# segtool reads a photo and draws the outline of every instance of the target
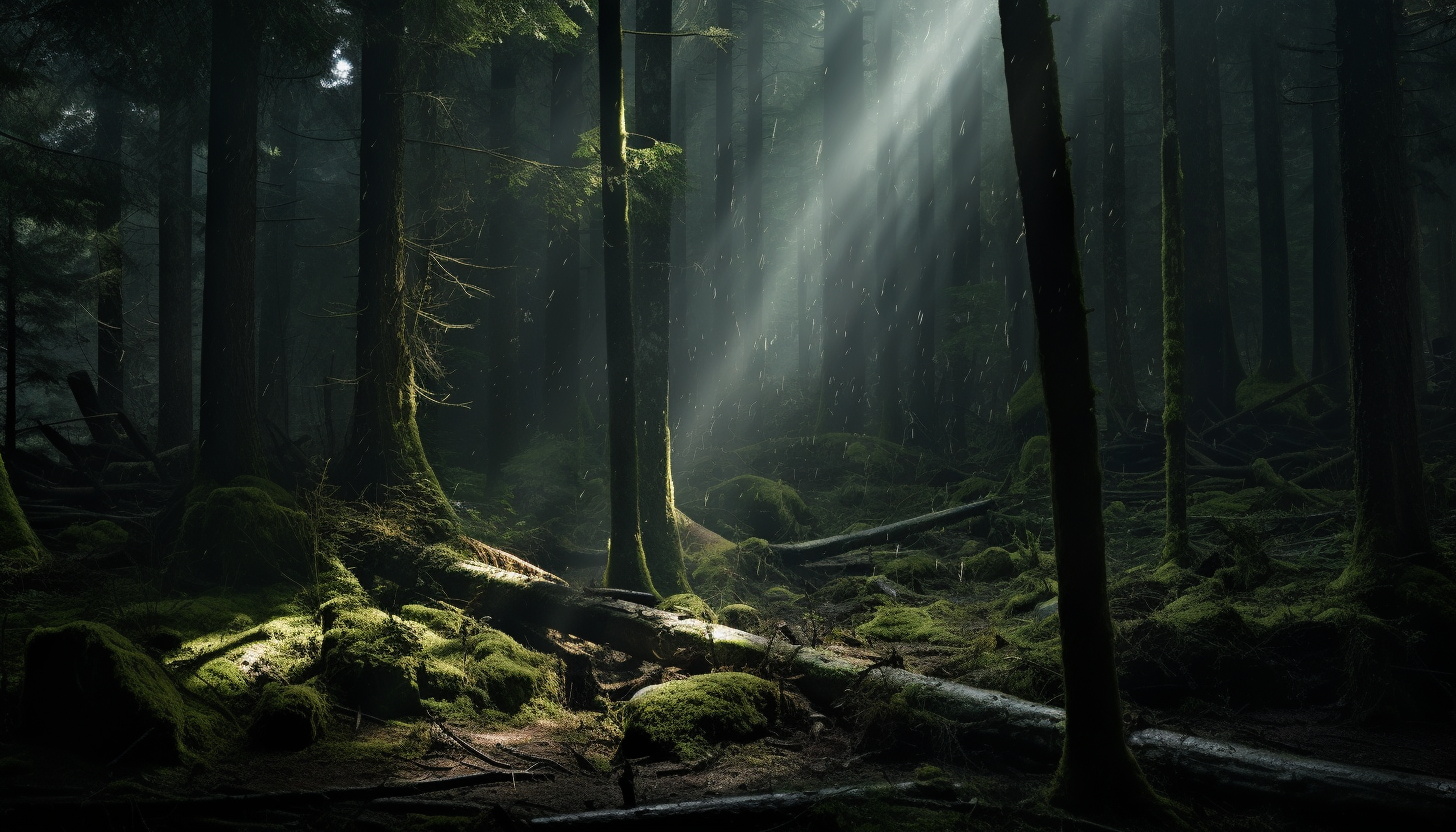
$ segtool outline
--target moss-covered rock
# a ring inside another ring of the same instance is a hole
[[[762,617],[756,609],[750,605],[738,603],[725,606],[717,612],[718,620],[723,625],[741,630],[751,631],[756,629],[762,625]]]
[[[129,539],[129,533],[116,524],[107,520],[102,520],[87,524],[73,524],[62,531],[57,537],[59,543],[67,549],[79,555],[107,555],[119,552],[125,547]]]
[[[1050,461],[1050,449],[1049,438],[1044,433],[1028,438],[1022,446],[1019,458],[1018,467],[1021,473],[1030,474],[1048,465]]]
[[[936,622],[927,608],[885,605],[879,608],[870,620],[859,626],[855,632],[862,638],[899,642],[944,642],[950,639],[949,633]]]
[[[794,489],[782,482],[751,475],[741,475],[709,489],[705,499],[705,525],[723,535],[741,537],[743,532],[755,537],[773,541],[782,541],[807,533],[813,519],[808,507]]]
[[[264,688],[249,729],[249,736],[255,745],[269,750],[294,751],[308,747],[323,737],[328,723],[329,709],[326,699],[315,689],[304,685],[289,685],[269,684]]]
[[[281,487],[264,479],[243,475],[225,487],[196,487],[187,499],[179,545],[179,556],[195,577],[214,582],[241,585],[260,585],[286,578],[296,581],[311,581],[315,570],[311,521]]]
[[[189,737],[194,736],[183,698],[159,665],[131,642],[106,625],[79,620],[56,628],[40,628],[27,640],[21,703],[21,727],[33,740],[49,742],[62,741],[99,759],[110,760],[129,748],[128,761],[176,763],[186,751]]]
[[[880,566],[880,571],[887,577],[916,591],[924,591],[929,583],[942,575],[941,565],[937,558],[923,552],[907,552],[884,562]]]
[[[764,735],[780,716],[780,697],[776,683],[744,673],[722,672],[662,684],[628,702],[623,710],[623,741],[621,753],[625,756],[662,755],[690,760],[705,756],[717,743],[746,741]]]
[[[372,608],[362,607],[335,611],[323,637],[322,654],[325,677],[344,705],[384,718],[417,714],[422,710],[417,676],[423,657],[423,627]]]
[[[1015,575],[1020,571],[1011,553],[1001,547],[990,547],[962,560],[961,566],[963,575],[977,581],[987,582],[1006,579]]]
[[[718,618],[712,608],[703,599],[692,593],[682,593],[664,598],[658,605],[659,609],[673,612],[710,623],[718,623]]]
[[[1030,437],[1045,430],[1045,404],[1039,370],[1036,370],[1016,391],[1009,402],[1007,411],[1008,421],[1019,437]]]

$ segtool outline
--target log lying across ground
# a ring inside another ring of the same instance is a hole
[[[497,621],[517,620],[566,632],[649,661],[659,661],[680,651],[698,651],[718,667],[773,667],[818,704],[833,705],[858,688],[884,695],[902,691],[913,706],[939,716],[954,726],[961,743],[984,748],[1021,763],[1049,771],[1057,762],[1062,742],[1064,713],[1058,709],[892,667],[869,668],[819,650],[770,641],[760,636],[622,600],[589,594],[481,564],[461,563],[436,577],[455,598],[477,598],[475,612],[487,612]],[[1145,767],[1157,776],[1324,811],[1385,813],[1431,821],[1456,822],[1456,780],[1352,766],[1155,730],[1136,732],[1129,741]]]
[[[967,504],[861,531],[806,542],[770,545],[770,549],[788,564],[793,565],[841,554],[862,547],[898,542],[914,535],[953,524],[990,511],[997,502],[997,498],[987,498]]]
[[[835,787],[805,792],[785,792],[713,798],[676,803],[648,805],[625,809],[612,809],[534,818],[527,823],[529,829],[567,829],[636,830],[679,829],[685,823],[712,821],[716,826],[731,821],[750,823],[745,828],[758,828],[750,819],[768,815],[783,823],[825,801],[851,799],[863,796],[872,790],[866,787]],[[880,788],[890,794],[912,796],[919,790],[915,783],[902,783]]]

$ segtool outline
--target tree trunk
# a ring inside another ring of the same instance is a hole
[[[486,317],[485,322],[488,362],[484,418],[487,433],[483,448],[489,470],[494,473],[519,452],[522,443],[521,344],[517,251],[518,227],[514,220],[516,210],[515,199],[506,185],[498,181],[490,187],[490,206],[487,221],[487,258],[481,259],[495,267],[484,281],[489,294],[485,301]],[[490,148],[517,155],[515,113],[518,60],[513,39],[491,49],[490,111],[488,123]]]
[[[17,393],[18,367],[18,271],[15,250],[16,235],[14,210],[7,201],[5,215],[5,347],[6,351],[5,380],[4,447],[7,452],[13,452],[16,447]]]
[[[98,89],[94,155],[115,163],[97,166],[99,192],[95,216],[96,248],[98,259],[97,288],[97,365],[98,387],[103,409],[109,413],[124,407],[124,380],[123,357],[124,311],[122,291],[125,258],[120,230],[123,208],[123,185],[121,161],[124,116],[127,105],[120,92],[104,84]]]
[[[356,328],[356,382],[351,431],[341,464],[341,479],[350,495],[380,503],[402,495],[413,501],[430,528],[420,531],[441,537],[453,532],[458,522],[425,456],[416,423],[415,372],[408,331],[414,322],[407,307],[403,238],[404,164],[404,92],[401,42],[404,31],[403,0],[369,0],[364,7],[365,35],[361,51],[360,208],[359,268]]]
[[[1125,417],[1139,408],[1134,374],[1128,304],[1126,160],[1124,50],[1125,13],[1119,3],[1109,6],[1108,18],[1104,23],[1102,63],[1104,99],[1103,211],[1102,216],[1105,349],[1109,381],[1108,407],[1120,417]]]
[[[874,228],[875,286],[871,301],[878,314],[873,317],[877,323],[876,339],[879,344],[878,377],[878,433],[881,438],[897,442],[902,440],[904,406],[900,381],[900,342],[902,336],[898,311],[901,293],[897,239],[898,213],[895,197],[894,173],[898,127],[894,103],[894,21],[897,10],[895,0],[881,0],[875,12],[875,43],[878,146],[876,150],[876,197],[877,219]]]
[[[764,0],[746,0],[747,18],[744,35],[745,74],[746,78],[745,160],[743,198],[744,252],[742,273],[741,312],[746,325],[743,336],[753,339],[751,368],[762,369],[766,360],[765,347],[760,343],[767,311],[762,307],[765,276],[765,259],[763,202],[764,192],[764,131],[763,94]],[[755,413],[761,414],[764,408],[758,408]]]
[[[551,218],[545,277],[547,299],[544,313],[545,349],[544,416],[548,430],[560,436],[570,435],[576,430],[581,378],[579,325],[581,269],[580,244],[580,214],[565,218]],[[584,49],[571,47],[553,54],[550,120],[550,161],[553,165],[570,166],[577,164],[574,157],[582,127],[581,119]],[[584,15],[572,7],[573,21],[585,26]]]
[[[913,443],[922,446],[930,445],[939,426],[935,422],[935,379],[937,259],[936,255],[935,200],[936,184],[935,173],[933,117],[931,105],[927,103],[920,109],[917,138],[917,213],[916,217],[918,281],[915,302],[906,310],[913,309],[914,316],[906,319],[913,322],[914,336],[913,378],[910,404],[912,423],[910,438]]]
[[[1250,36],[1254,111],[1254,140],[1260,235],[1262,304],[1262,333],[1259,375],[1268,381],[1287,382],[1295,377],[1291,323],[1288,247],[1285,207],[1282,131],[1282,98],[1279,47],[1276,42],[1281,16],[1278,4],[1264,3],[1257,5],[1254,11]]]
[[[1186,283],[1183,210],[1184,198],[1181,152],[1175,41],[1174,0],[1159,0],[1161,53],[1161,168],[1162,210],[1161,214],[1162,260],[1164,401],[1162,419],[1165,442],[1165,482],[1166,510],[1163,560],[1186,565],[1189,548],[1187,517],[1186,460],[1187,430],[1185,376],[1185,315],[1184,296]]]
[[[258,77],[263,24],[254,5],[244,0],[219,0],[213,4],[213,39],[210,92],[200,393],[200,473],[216,484],[225,484],[241,474],[267,476],[257,419],[254,301],[256,216]]]
[[[158,450],[190,444],[193,437],[193,342],[192,197],[193,133],[192,114],[187,103],[177,102],[162,106],[160,116],[158,191]]]
[[[814,370],[813,354],[814,320],[810,304],[810,290],[814,277],[811,255],[810,229],[811,225],[809,180],[813,170],[817,165],[814,143],[805,141],[803,147],[797,189],[799,208],[798,216],[796,302],[796,329],[797,369],[799,378],[806,387],[812,383]]]
[[[864,394],[868,350],[864,336],[868,289],[861,267],[859,242],[848,229],[845,218],[862,199],[859,188],[863,171],[858,168],[854,134],[861,127],[864,105],[862,44],[864,11],[862,5],[850,10],[840,3],[825,4],[824,61],[824,109],[822,142],[824,271],[822,362],[817,430],[859,432],[864,428]]]
[[[1337,586],[1375,592],[1399,569],[1414,566],[1438,568],[1440,563],[1432,548],[1425,503],[1411,359],[1414,324],[1409,303],[1413,258],[1409,225],[1412,220],[1402,133],[1401,92],[1397,66],[1396,23],[1399,11],[1394,0],[1336,0],[1336,37],[1342,60],[1338,69],[1344,224],[1348,253],[1356,523],[1351,558]],[[1397,614],[1397,609],[1381,609],[1382,614]]]
[[[948,290],[981,283],[982,223],[981,206],[983,75],[984,47],[980,38],[971,41],[963,72],[965,76],[953,101],[949,135],[952,199],[949,214],[951,245]],[[969,358],[959,350],[946,350],[948,360],[939,398],[943,412],[939,421],[946,432],[946,449],[953,454],[964,450],[966,428],[965,412],[969,405],[971,388]],[[952,337],[967,321],[948,315],[947,338]]]
[[[11,574],[45,563],[49,556],[17,502],[2,456],[0,456],[0,565]]]
[[[732,77],[732,44],[722,44],[715,51],[715,98],[714,103],[715,157],[713,245],[714,261],[711,286],[713,335],[710,353],[712,371],[709,377],[720,391],[732,380],[731,355],[736,336],[737,259],[734,244],[734,164],[735,150],[732,137],[733,92]],[[716,0],[717,26],[732,30],[733,0]]]
[[[1178,54],[1178,72],[1186,81],[1179,85],[1178,111],[1181,116],[1181,133],[1189,138],[1182,149],[1188,207],[1186,222],[1188,313],[1187,351],[1190,411],[1198,420],[1215,421],[1233,413],[1235,391],[1244,376],[1233,337],[1228,289],[1220,75],[1216,24],[1220,6],[1219,0],[1177,0],[1180,11],[1177,38],[1183,45]]]
[[[671,269],[671,211],[669,205],[658,205],[638,218],[632,240],[636,346],[639,473],[638,496],[643,547],[652,584],[666,596],[690,591],[675,520],[671,460],[671,437],[669,423],[669,361]],[[672,37],[650,36],[636,38],[635,96],[636,134],[664,142],[670,141],[672,122]],[[672,0],[637,0],[637,30],[666,33],[672,29]]]
[[[1345,289],[1345,264],[1336,101],[1321,100],[1311,105],[1313,227],[1312,232],[1312,343],[1311,377],[1317,377],[1347,363],[1349,352]],[[1320,0],[1311,1],[1310,32],[1320,32],[1329,28],[1331,20],[1329,4]],[[1309,59],[1311,74],[1308,84],[1315,85],[1329,72],[1324,67],[1326,53],[1312,52]],[[1348,396],[1348,373],[1340,373],[1330,384],[1337,400]]]
[[[1116,671],[1112,622],[1108,603],[1098,433],[1067,143],[1061,121],[1061,106],[1050,19],[1045,1],[999,0],[1013,146],[1025,220],[1033,299],[1038,322],[1038,355],[1047,412],[1057,570],[1060,589],[1059,615],[1067,721],[1062,756],[1052,787],[1054,798],[1075,811],[1106,811],[1110,805],[1127,814],[1151,810],[1158,803],[1123,738],[1122,713]]]
[[[277,207],[268,212],[267,237],[267,268],[263,277],[259,324],[259,352],[260,416],[281,430],[287,437],[290,433],[290,371],[288,342],[294,265],[296,261],[294,222],[290,219],[301,215],[297,203],[299,102],[295,94],[285,88],[280,89],[275,100],[273,119],[278,127],[274,134],[277,154],[270,159],[269,181],[271,185],[269,203]]]
[[[635,425],[635,338],[633,322],[632,271],[628,207],[624,83],[620,0],[605,0],[599,9],[598,24],[600,140],[602,172],[603,252],[608,390],[608,462],[610,470],[610,534],[604,583],[610,587],[656,593],[647,567],[640,528],[638,447]]]

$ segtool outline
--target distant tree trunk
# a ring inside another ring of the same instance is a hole
[[[1312,233],[1312,343],[1311,377],[1318,377],[1347,363],[1349,352],[1345,295],[1345,263],[1337,122],[1337,103],[1326,94],[1311,106],[1313,228]],[[1319,32],[1329,27],[1331,19],[1329,3],[1316,0],[1311,5],[1310,32]],[[1312,52],[1309,59],[1312,85],[1327,72],[1323,65],[1328,58],[1324,53]],[[1329,384],[1339,400],[1348,396],[1348,372],[1338,374]]]
[[[822,361],[817,430],[859,432],[864,428],[864,399],[868,346],[865,342],[865,308],[868,289],[860,262],[860,242],[847,227],[846,217],[861,201],[860,184],[862,172],[856,165],[858,157],[853,136],[861,125],[864,106],[863,73],[863,6],[847,9],[843,3],[826,3],[825,7],[823,144],[821,152],[824,268]]]
[[[98,166],[99,190],[95,215],[96,249],[98,257],[97,290],[97,370],[98,392],[102,412],[114,412],[124,408],[124,310],[122,294],[124,264],[125,260],[120,231],[123,208],[123,184],[121,162],[124,116],[127,105],[119,91],[104,85],[98,89],[94,155],[118,163]]]
[[[191,443],[193,436],[193,323],[192,220],[193,124],[191,110],[184,101],[162,106],[160,115],[158,189],[158,449],[162,450]]]
[[[937,259],[936,255],[935,202],[936,184],[931,105],[927,103],[920,109],[917,139],[917,249],[918,281],[915,302],[907,308],[913,311],[913,317],[907,317],[913,324],[915,338],[911,406],[913,416],[911,439],[917,445],[925,446],[932,442],[935,432],[935,379]]]
[[[6,382],[4,425],[4,447],[7,452],[14,452],[16,445],[18,358],[18,265],[15,253],[15,243],[16,235],[14,210],[7,204],[5,215],[5,345],[6,353],[5,376]]]
[[[16,498],[2,456],[0,456],[0,564],[12,575],[29,567],[40,565],[48,558],[48,554],[29,523]]]
[[[634,305],[627,188],[626,135],[621,13],[619,0],[605,0],[598,12],[599,98],[602,176],[603,254],[608,392],[608,451],[610,474],[610,534],[604,583],[608,586],[657,594],[647,567],[640,528],[638,448],[636,422]]]
[[[1134,378],[1128,303],[1126,156],[1124,61],[1124,39],[1125,15],[1120,4],[1111,4],[1104,26],[1102,65],[1104,98],[1105,152],[1102,160],[1104,209],[1102,213],[1105,346],[1109,380],[1108,406],[1121,417],[1125,417],[1140,407]]]
[[[763,329],[762,303],[764,290],[765,262],[763,199],[764,154],[763,75],[764,19],[763,12],[764,0],[747,0],[747,20],[744,33],[746,85],[745,156],[743,210],[745,239],[744,248],[743,286],[741,308],[747,325],[744,334],[754,340],[752,365],[761,369],[766,357],[761,351],[765,349],[760,342]]]
[[[878,322],[877,340],[880,344],[879,367],[879,398],[878,431],[881,438],[899,442],[901,438],[904,407],[900,382],[900,332],[898,309],[900,298],[899,253],[897,243],[898,214],[894,186],[894,169],[897,151],[895,139],[898,128],[894,105],[894,22],[896,11],[895,0],[882,0],[875,11],[875,44],[879,142],[876,152],[876,197],[877,219],[874,230],[875,279],[873,303],[878,312],[874,319]]]
[[[968,45],[963,81],[953,95],[949,137],[952,199],[949,209],[951,245],[948,290],[982,282],[981,259],[983,246],[981,204],[982,177],[983,75],[984,47],[978,37]],[[960,350],[942,348],[948,359],[939,397],[944,412],[939,421],[946,432],[946,448],[953,453],[963,450],[966,432],[965,413],[970,401],[970,358]],[[968,322],[958,317],[948,316],[947,337],[951,337]]]
[[[737,270],[738,263],[734,243],[734,156],[732,121],[733,107],[732,44],[723,44],[717,48],[715,59],[715,102],[714,119],[715,141],[714,217],[713,234],[714,267],[711,286],[713,342],[711,352],[713,375],[720,387],[731,379],[732,371],[729,364],[736,335]],[[733,0],[715,0],[718,27],[732,30]]]
[[[547,300],[544,315],[545,378],[544,391],[544,419],[549,430],[558,435],[569,435],[576,430],[581,376],[579,325],[581,272],[580,243],[580,214],[565,218],[551,218],[545,275]],[[581,119],[584,48],[573,45],[553,55],[550,121],[550,160],[553,165],[568,166],[576,164],[574,157],[582,127]]]
[[[1448,170],[1444,189],[1446,193],[1439,220],[1436,224],[1436,236],[1434,253],[1438,303],[1438,318],[1436,326],[1436,337],[1445,339],[1442,349],[1432,351],[1437,354],[1438,367],[1443,373],[1441,380],[1450,383],[1452,374],[1452,346],[1456,341],[1456,171]]]
[[[487,290],[485,323],[488,360],[486,397],[484,411],[487,441],[483,443],[488,469],[494,473],[519,452],[522,443],[521,342],[516,240],[519,229],[513,217],[518,208],[514,197],[503,183],[492,185],[486,235],[489,261],[494,268],[485,280]],[[515,107],[518,63],[514,41],[509,40],[491,50],[491,103],[488,123],[491,147],[509,153],[516,153]]]
[[[1398,4],[1391,0],[1336,0],[1336,38],[1342,59],[1338,69],[1344,224],[1348,252],[1356,519],[1353,545],[1348,564],[1337,586],[1373,594],[1382,614],[1404,614],[1388,595],[1394,574],[1413,566],[1440,569],[1440,560],[1433,548],[1427,519],[1411,360],[1414,323],[1410,318],[1409,287],[1414,278],[1409,224],[1412,220],[1402,133],[1402,95],[1397,66]]]
[[[809,236],[811,225],[809,180],[815,164],[815,145],[806,141],[803,146],[798,187],[799,214],[797,248],[797,277],[796,286],[797,322],[796,331],[797,345],[797,369],[799,377],[805,385],[811,383],[814,371],[813,358],[813,345],[814,329],[812,311],[810,305],[810,286],[813,280],[814,273],[811,261],[811,244]]]
[[[254,282],[255,278],[258,81],[262,23],[254,4],[241,0],[218,0],[213,5],[213,37],[209,115],[202,337],[200,364],[200,472],[215,484],[225,484],[241,474],[267,476],[257,420]]]
[[[1165,468],[1166,510],[1163,560],[1185,565],[1188,557],[1189,541],[1187,522],[1186,460],[1185,323],[1184,293],[1186,280],[1183,214],[1183,177],[1181,157],[1173,0],[1159,0],[1161,55],[1161,109],[1162,131],[1161,146],[1163,337],[1164,401],[1162,418],[1165,441]]]
[[[669,365],[671,257],[671,206],[659,205],[639,216],[631,239],[633,297],[636,314],[637,420],[640,481],[638,487],[642,542],[652,584],[666,596],[690,591],[677,529],[671,463],[671,439],[669,423]],[[638,37],[635,46],[635,96],[636,134],[667,143],[672,135],[672,37]],[[672,0],[636,0],[637,30],[651,32],[667,32],[672,30]]]
[[[270,203],[276,205],[267,228],[267,269],[263,275],[259,327],[259,344],[260,416],[288,435],[290,430],[290,373],[288,339],[294,265],[296,261],[294,223],[291,218],[298,216],[300,209],[296,206],[299,114],[299,101],[286,88],[276,97],[273,119],[278,126],[274,143],[278,153],[270,159],[269,181],[272,185]]]
[[[1063,128],[1051,23],[1045,0],[999,0],[1013,144],[1028,238],[1032,292],[1037,319],[1038,351],[1050,443],[1053,518],[1060,599],[1059,616],[1067,723],[1061,760],[1052,785],[1053,800],[1074,811],[1157,812],[1158,802],[1125,742],[1115,660],[1113,628],[1108,601],[1098,431],[1067,143]]]
[[[381,503],[402,495],[413,502],[429,527],[418,531],[442,537],[455,531],[459,524],[424,454],[416,421],[416,381],[408,331],[414,322],[407,306],[403,247],[404,167],[404,71],[400,46],[404,31],[403,0],[367,0],[363,7],[364,40],[361,48],[360,209],[359,270],[356,328],[356,383],[351,431],[340,469],[347,493]]]
[[[1255,6],[1250,35],[1254,113],[1254,138],[1260,233],[1262,302],[1262,336],[1259,375],[1268,381],[1285,382],[1296,377],[1291,322],[1287,229],[1285,211],[1283,146],[1282,141],[1282,97],[1279,49],[1276,39],[1281,17],[1279,4],[1263,3]]]
[[[1221,7],[1219,0],[1180,0],[1178,70],[1185,82],[1179,85],[1180,132],[1188,138],[1182,149],[1188,199],[1186,222],[1188,313],[1187,351],[1190,411],[1196,418],[1212,420],[1233,414],[1235,390],[1244,376],[1233,335],[1228,287],[1220,75],[1216,21]]]
[[[689,263],[687,213],[687,197],[681,193],[674,197],[672,208],[670,245],[672,269],[671,283],[680,288],[669,295],[670,324],[669,345],[672,355],[669,361],[670,381],[670,408],[676,412],[686,412],[692,391],[691,341],[688,330],[688,313],[694,293],[686,290],[690,283],[696,283],[697,270]],[[672,77],[672,115],[671,138],[673,143],[686,151],[689,119],[688,100],[691,72],[675,71]],[[674,38],[675,59],[681,66],[689,39]]]

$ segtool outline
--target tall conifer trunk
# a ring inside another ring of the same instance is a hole
[[[158,208],[158,449],[166,449],[191,443],[193,436],[193,371],[192,206],[193,124],[188,105],[183,101],[163,106],[160,114]]]
[[[931,106],[928,102],[920,109],[917,139],[917,214],[916,219],[918,280],[915,301],[908,308],[914,332],[913,376],[911,397],[912,425],[910,438],[917,445],[929,445],[935,435],[935,382],[937,261],[936,257],[935,198],[936,192],[933,119]]]
[[[496,267],[485,281],[489,294],[485,301],[486,317],[484,322],[488,356],[487,387],[484,411],[487,440],[483,446],[490,471],[496,472],[519,451],[522,441],[521,314],[516,240],[519,229],[514,220],[516,209],[513,196],[503,182],[492,186],[486,237],[488,262]],[[489,120],[490,147],[517,155],[515,113],[518,62],[514,40],[495,45],[491,53],[491,100]]]
[[[1254,131],[1261,256],[1262,320],[1261,357],[1259,375],[1268,381],[1287,382],[1295,377],[1291,320],[1287,230],[1285,207],[1279,48],[1275,40],[1280,20],[1279,4],[1261,3],[1255,6],[1251,36]]]
[[[1165,441],[1165,500],[1166,510],[1163,560],[1186,565],[1189,548],[1186,487],[1186,437],[1187,433],[1185,377],[1185,259],[1183,213],[1183,176],[1179,135],[1174,8],[1173,0],[1159,0],[1161,75],[1161,210],[1162,258],[1164,404],[1162,419]]]
[[[5,227],[5,317],[4,321],[6,357],[5,366],[5,378],[4,447],[7,452],[14,452],[16,445],[18,362],[18,265],[15,255],[15,243],[16,235],[14,209],[7,203],[4,217]]]
[[[605,580],[606,586],[656,593],[647,567],[640,528],[638,447],[636,427],[636,381],[633,288],[630,240],[622,36],[620,0],[603,0],[598,15],[599,96],[602,178],[602,228],[608,392],[608,463],[610,470],[610,533]]]
[[[740,262],[735,249],[734,195],[734,166],[735,154],[732,125],[733,106],[732,59],[733,47],[731,43],[717,45],[714,70],[715,84],[714,112],[715,160],[713,245],[714,259],[711,292],[713,315],[711,324],[713,336],[709,353],[713,368],[711,377],[719,387],[731,379],[732,369],[729,365],[733,344],[737,339],[736,303],[738,294],[738,266]],[[717,26],[731,31],[733,24],[733,0],[716,0]]]
[[[97,288],[97,392],[102,413],[123,410],[125,387],[123,361],[124,311],[122,291],[125,260],[120,230],[123,208],[123,184],[121,160],[124,118],[127,104],[120,92],[104,84],[98,89],[95,144],[95,155],[115,163],[98,166],[99,191],[95,216],[96,247],[98,259]]]
[[[1062,125],[1057,66],[1046,0],[999,0],[1012,138],[1026,228],[1032,298],[1037,319],[1038,358],[1047,413],[1054,531],[1055,535],[1066,720],[1062,757],[1051,788],[1055,800],[1073,811],[1132,814],[1158,810],[1158,803],[1125,742],[1115,662],[1112,621],[1108,602],[1098,432],[1067,142]]]
[[[576,430],[581,376],[579,325],[581,281],[581,223],[579,215],[551,219],[545,273],[546,304],[544,314],[544,419],[548,429],[559,435],[569,435]],[[550,120],[550,163],[566,167],[576,164],[574,155],[582,128],[581,120],[584,49],[573,45],[553,55]],[[586,22],[581,11],[574,11],[574,20],[581,26]]]
[[[969,43],[961,83],[957,84],[953,96],[949,136],[952,200],[948,213],[951,245],[948,290],[982,282],[981,260],[983,243],[981,206],[982,174],[983,79],[984,45],[980,38]],[[947,450],[955,454],[965,448],[966,420],[965,413],[970,401],[972,367],[962,350],[947,350],[947,366],[938,396],[943,410],[939,423],[944,426]],[[967,321],[947,315],[950,325],[946,334],[950,338]]]
[[[1329,94],[1310,105],[1312,149],[1312,342],[1311,377],[1318,377],[1348,363],[1349,345],[1345,296],[1345,264],[1337,123],[1337,103]],[[1310,5],[1309,32],[1318,33],[1331,28],[1331,8],[1326,0],[1314,0]],[[1326,53],[1316,51],[1310,53],[1311,86],[1320,83],[1328,74]],[[1348,371],[1327,382],[1340,399],[1348,395]]]
[[[278,206],[271,210],[266,230],[267,267],[263,277],[260,309],[258,366],[261,417],[288,436],[290,429],[290,373],[288,339],[294,265],[296,261],[294,223],[291,218],[301,215],[297,204],[299,101],[290,90],[279,90],[272,118],[279,127],[275,132],[274,144],[278,152],[269,163],[270,204]]]
[[[258,79],[262,26],[255,4],[243,0],[217,0],[213,4],[213,39],[210,93],[200,389],[200,472],[214,483],[225,484],[240,475],[267,475],[257,421],[254,301],[255,290]]]
[[[403,234],[404,180],[404,71],[400,46],[404,31],[403,0],[368,0],[363,7],[364,40],[361,52],[360,207],[359,270],[356,328],[356,382],[351,432],[341,465],[341,478],[350,494],[381,503],[400,496],[412,501],[428,527],[417,531],[442,536],[454,532],[459,524],[424,454],[416,422],[415,371],[408,330],[414,324],[406,299]]]
[[[900,380],[900,360],[901,332],[898,309],[901,294],[897,233],[898,215],[894,187],[894,167],[897,151],[895,138],[898,130],[894,104],[894,23],[896,4],[894,0],[881,0],[875,12],[875,45],[879,145],[876,149],[876,197],[877,219],[874,231],[875,285],[872,301],[875,310],[876,338],[880,345],[878,396],[879,400],[878,431],[881,438],[897,442],[901,440],[904,405]]]
[[[690,591],[678,535],[673,498],[669,412],[669,361],[671,270],[671,213],[669,205],[657,205],[637,218],[631,241],[635,314],[639,472],[639,505],[642,539],[649,574],[656,589],[666,596]],[[637,122],[634,133],[663,142],[670,141],[672,122],[672,37],[639,36],[635,44],[635,111]],[[672,27],[672,0],[637,0],[637,30],[649,32],[669,32]]]

